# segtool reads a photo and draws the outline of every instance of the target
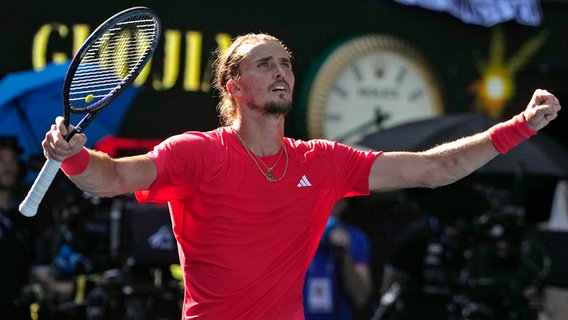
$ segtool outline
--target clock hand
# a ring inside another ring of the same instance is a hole
[[[334,139],[339,142],[343,142],[354,136],[366,131],[370,128],[375,127],[379,129],[381,128],[381,124],[387,119],[389,118],[389,114],[382,111],[380,107],[376,107],[375,110],[375,117],[369,121],[363,123],[357,127],[350,130]]]

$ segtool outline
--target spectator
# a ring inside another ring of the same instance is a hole
[[[24,169],[20,156],[22,150],[15,137],[0,137],[0,255],[2,259],[0,266],[0,313],[4,319],[30,319],[30,313],[28,305],[20,299],[22,290],[29,280],[29,270],[33,256],[33,233],[26,223],[25,219],[18,211],[18,204],[21,199],[19,189]]]
[[[372,278],[370,264],[370,246],[369,241],[363,231],[342,221],[342,215],[346,213],[349,205],[348,200],[345,198],[338,201],[334,207],[327,223],[326,228],[314,257],[307,270],[303,293],[305,314],[306,320],[327,319],[338,319],[347,320],[357,318],[357,314],[361,313],[367,305],[372,291]]]

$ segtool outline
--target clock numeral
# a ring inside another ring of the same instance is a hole
[[[372,69],[372,75],[376,80],[380,80],[384,78],[385,74],[386,64],[383,58],[384,57],[380,57],[374,56],[374,58],[371,64],[367,64],[367,68],[371,67]]]
[[[425,93],[423,89],[420,88],[415,90],[411,92],[410,92],[408,97],[409,99],[409,101],[414,102],[418,100],[422,97],[423,97]]]
[[[408,72],[409,71],[405,68],[403,67],[399,69],[397,74],[395,78],[395,80],[397,84],[401,84],[404,80],[405,79]]]
[[[341,87],[337,86],[336,85],[333,89],[333,92],[339,96],[340,98],[344,99],[348,99],[349,95],[347,91]]]
[[[357,65],[356,65],[352,67],[351,70],[355,79],[357,82],[361,82],[363,79],[363,75],[360,69]]]

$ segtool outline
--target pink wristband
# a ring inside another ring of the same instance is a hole
[[[64,160],[61,165],[61,169],[68,175],[76,175],[82,173],[87,167],[90,161],[90,157],[89,152],[84,147],[80,152]]]
[[[497,124],[489,129],[489,136],[494,146],[501,154],[505,154],[511,149],[532,136],[537,133],[537,132],[529,127],[522,112],[511,119],[507,121]]]

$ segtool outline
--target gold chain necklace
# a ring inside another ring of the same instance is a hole
[[[273,170],[278,163],[281,158],[283,153],[284,153],[284,148],[281,148],[278,155],[277,159],[272,166],[269,167],[262,159],[261,157],[253,153],[252,152],[253,157],[260,161],[260,162],[267,170],[267,174]]]
[[[231,128],[245,149],[247,153],[253,161],[258,169],[265,178],[270,182],[277,182],[283,179],[286,173],[289,159],[286,146],[285,144],[282,145],[283,149],[283,153],[285,154],[285,166],[282,174],[277,180],[274,176],[272,172],[271,172],[278,163],[281,157],[282,151],[276,161],[270,168],[264,163],[260,157],[254,155],[252,151],[248,147],[238,132],[233,128]],[[259,165],[258,160],[266,167],[267,171],[265,172]]]

